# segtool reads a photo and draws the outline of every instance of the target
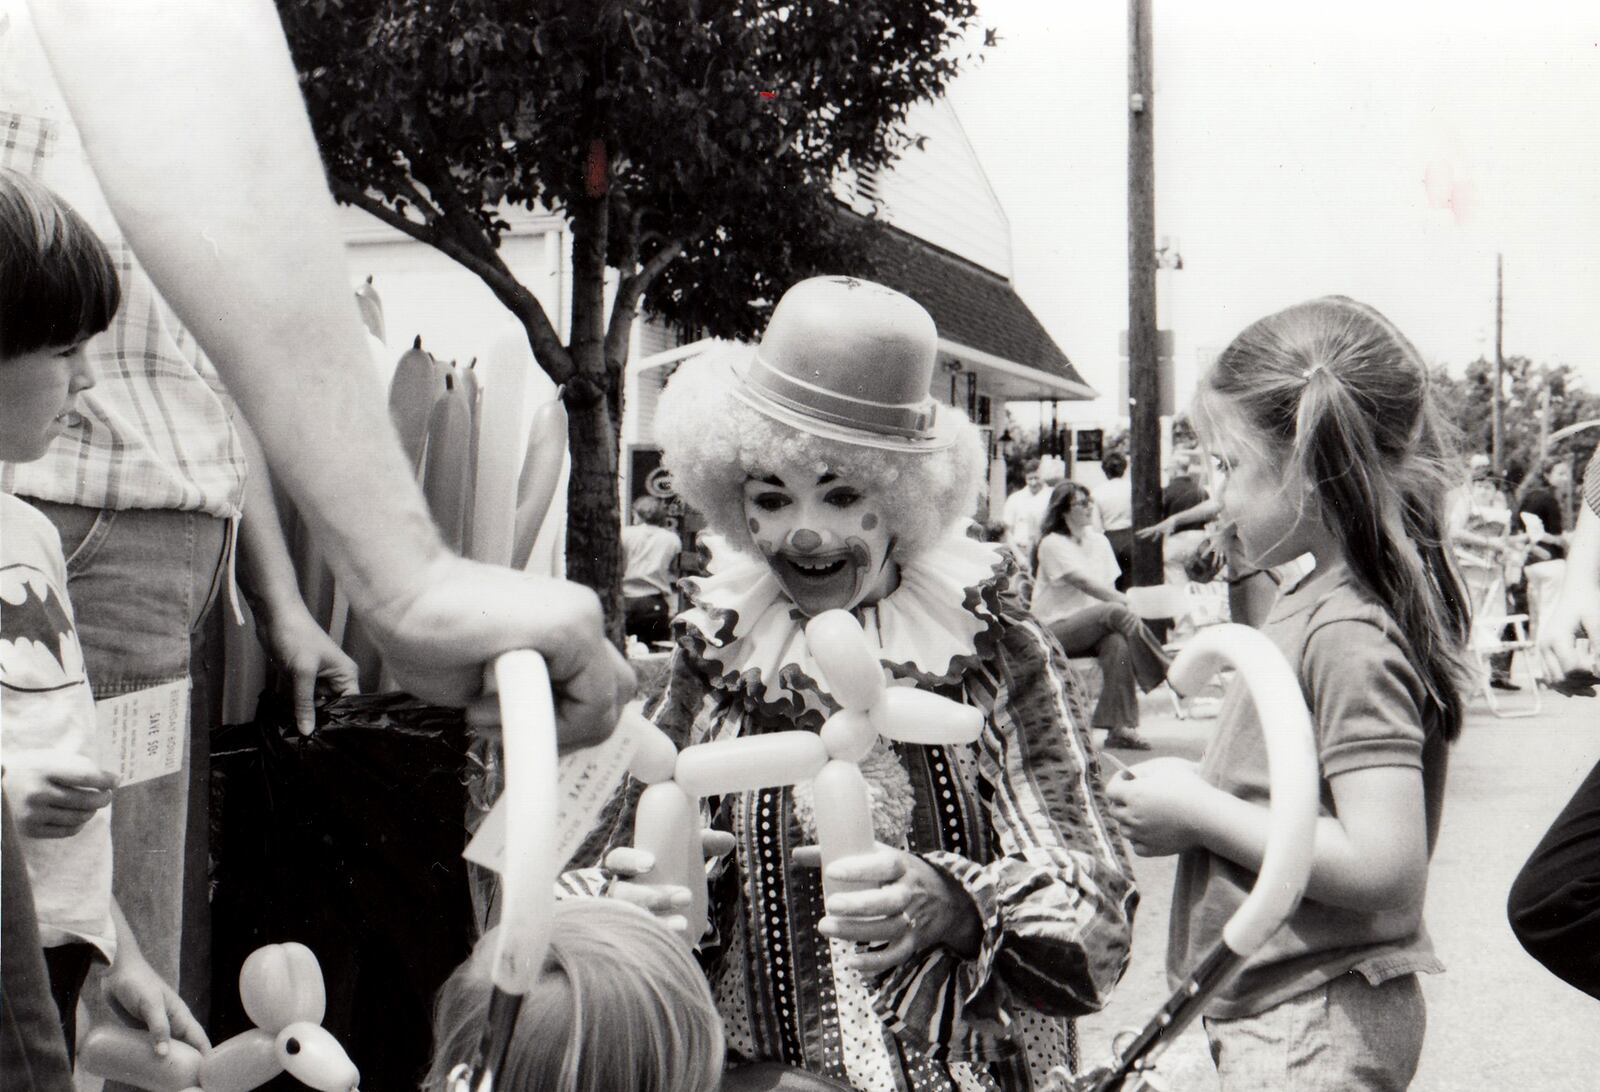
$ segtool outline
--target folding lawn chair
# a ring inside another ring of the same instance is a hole
[[[1477,669],[1477,687],[1494,716],[1504,719],[1534,716],[1542,710],[1541,671],[1529,629],[1529,614],[1506,612],[1506,582],[1503,569],[1496,565],[1479,568],[1464,563],[1463,568],[1473,606],[1469,644]],[[1510,698],[1490,684],[1494,674],[1493,657],[1503,654],[1510,655],[1509,679],[1529,694],[1527,699]],[[1509,628],[1513,636],[1506,638],[1505,631]]]

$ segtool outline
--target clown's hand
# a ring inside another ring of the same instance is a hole
[[[956,880],[918,856],[879,843],[871,852],[838,859],[824,869],[825,879],[873,887],[825,895],[826,916],[817,925],[822,935],[863,945],[849,963],[867,975],[881,974],[941,942],[963,958],[976,957],[983,929],[976,904]],[[798,864],[814,867],[821,863],[817,847],[799,847],[793,856]]]
[[[685,935],[689,934],[689,923],[683,912],[692,904],[691,892],[683,886],[637,882],[637,878],[650,872],[655,863],[654,855],[647,851],[631,847],[617,847],[608,852],[600,869],[608,879],[603,894],[635,905],[657,917],[666,927]],[[723,856],[732,850],[736,840],[731,833],[708,829],[702,832],[702,852],[707,861]]]

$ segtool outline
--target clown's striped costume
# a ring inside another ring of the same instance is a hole
[[[911,783],[911,814],[878,818],[879,840],[898,842],[956,878],[973,899],[983,922],[982,950],[968,962],[939,944],[878,979],[868,981],[833,959],[832,943],[815,930],[824,910],[818,873],[791,863],[792,849],[813,840],[797,817],[793,789],[757,790],[706,802],[712,825],[735,833],[737,848],[711,884],[712,927],[701,953],[727,1027],[730,1053],[742,1059],[783,1062],[833,1077],[865,1091],[1036,1088],[1049,1066],[1076,1061],[1071,1015],[1099,1009],[1126,967],[1136,895],[1121,837],[1107,815],[1091,746],[1068,712],[1069,676],[1059,648],[1008,593],[1007,562],[991,547],[954,536],[902,565],[900,587],[878,604],[856,612],[894,680],[929,688],[985,710],[985,729],[977,744],[959,747],[892,746]],[[678,646],[665,689],[646,712],[673,737],[690,743],[820,725],[835,703],[821,690],[798,616],[763,562],[736,560],[693,585],[694,606],[677,620]]]

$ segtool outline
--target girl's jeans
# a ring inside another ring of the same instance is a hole
[[[1255,1015],[1236,1019],[1204,1019],[1223,1091],[1268,1090],[1275,1092],[1400,1092],[1408,1087],[1418,1067],[1426,1023],[1425,1006],[1417,975],[1403,975],[1373,986],[1363,974],[1352,971]]]
[[[59,529],[66,558],[68,589],[93,691],[97,700],[195,676],[208,676],[202,628],[225,578],[226,521],[203,513],[136,509],[113,511],[31,500]],[[189,847],[191,859],[205,847],[205,761],[192,770],[191,752],[202,754],[212,724],[191,698],[190,739],[201,747],[186,747],[182,771],[115,791],[113,807],[114,892],[147,959],[158,974],[177,986],[182,952],[185,867],[191,773],[197,774],[200,844]],[[204,856],[199,856],[199,874],[190,878],[204,892]]]

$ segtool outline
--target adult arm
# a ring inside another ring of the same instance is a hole
[[[632,687],[631,670],[604,638],[598,598],[584,587],[469,563],[446,552],[401,453],[370,361],[357,309],[351,306],[341,235],[276,11],[268,0],[222,4],[193,0],[108,5],[90,0],[33,0],[35,22],[111,209],[153,281],[211,358],[261,440],[275,473],[310,523],[340,580],[402,685],[431,700],[461,704],[480,694],[482,665],[503,651],[530,646],[546,655],[556,682],[563,743],[588,743],[610,732],[621,696]]]
[[[244,502],[244,515],[239,528],[239,556],[242,588],[249,598],[258,629],[270,655],[290,678],[297,726],[302,735],[309,735],[315,728],[315,687],[322,680],[342,696],[359,691],[357,665],[333,641],[306,609],[284,535],[265,456],[252,430],[242,421],[236,423],[249,463]]]
[[[1209,498],[1135,532],[1140,539],[1148,540],[1165,536],[1174,532],[1175,528],[1186,523],[1204,523],[1215,517],[1220,513],[1221,508],[1219,500]]]

